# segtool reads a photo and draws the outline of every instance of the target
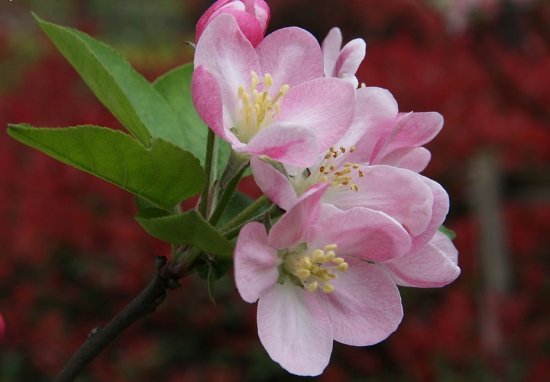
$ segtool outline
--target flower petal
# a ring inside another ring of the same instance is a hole
[[[212,19],[223,13],[230,14],[234,16],[237,23],[241,31],[244,35],[250,42],[253,46],[257,46],[263,39],[265,31],[260,23],[255,16],[251,14],[244,11],[244,4],[241,9],[234,7],[225,7],[217,11],[212,15]],[[236,3],[240,3],[239,1],[235,1],[230,4]]]
[[[441,287],[450,283],[458,277],[461,271],[454,261],[452,257],[456,257],[458,253],[452,244],[450,246],[454,249],[448,254],[444,252],[431,242],[430,242],[415,252],[397,259],[381,264],[390,272],[398,278],[394,280],[400,285],[427,288]]]
[[[290,89],[283,99],[280,113],[276,122],[285,122],[303,126],[312,129],[316,134],[320,152],[329,148],[339,141],[349,128],[353,119],[355,106],[355,91],[352,85],[344,81],[334,78],[319,78],[299,85]]]
[[[420,172],[424,170],[428,164],[431,158],[431,153],[423,147],[415,147],[413,148],[403,148],[397,149],[384,156],[381,161],[381,164],[393,166],[408,169],[415,172]]]
[[[298,200],[295,190],[289,180],[280,172],[268,163],[265,162],[257,157],[252,157],[250,163],[253,175],[256,183],[262,191],[265,194],[276,204],[282,209],[287,210],[291,208]]]
[[[320,211],[320,200],[328,186],[327,182],[313,186],[303,194],[300,201],[284,214],[272,228],[269,235],[269,244],[273,247],[279,249],[293,248],[295,245],[305,241],[305,236],[307,231],[314,222],[319,219]]]
[[[322,45],[322,49],[324,64],[324,72],[327,77],[336,77],[336,63],[340,54],[343,38],[340,29],[334,26],[329,32],[326,37],[323,41]]]
[[[196,47],[194,62],[195,68],[203,65],[211,72],[218,82],[220,87],[223,101],[226,128],[234,127],[230,121],[235,120],[238,107],[238,88],[242,85],[249,87],[251,79],[251,72],[261,73],[258,57],[252,45],[242,33],[234,17],[229,14],[221,14],[208,25]]]
[[[334,292],[329,294],[322,293],[318,295],[332,323],[334,340],[344,344],[355,346],[365,346],[377,343],[387,338],[398,326],[403,316],[403,312],[399,292],[394,282],[377,266],[359,260],[346,258],[349,267],[347,271],[340,274],[339,278],[330,282],[334,287]]]
[[[277,30],[265,37],[263,41],[255,48],[260,61],[261,69],[263,74],[269,73],[273,79],[273,83],[272,88],[278,91],[281,86],[287,84],[290,88],[307,81],[324,76],[322,53],[319,44],[313,35],[303,29],[295,27],[290,27]]]
[[[405,227],[414,236],[419,235],[425,231],[432,218],[433,195],[430,189],[424,182],[420,175],[409,170],[389,166],[380,165],[361,167],[364,175],[353,180],[358,186],[357,193],[351,190],[332,187],[328,190],[323,199],[323,203],[330,203],[343,210],[347,210],[356,207],[363,207],[383,212],[395,219]]]
[[[398,108],[397,103],[389,91],[385,89],[376,87],[364,87],[356,90],[356,100],[355,117],[353,121],[351,129],[357,129],[363,132],[361,139],[356,138],[352,141],[348,142],[342,142],[344,146],[356,145],[353,162],[357,163],[365,163],[369,162],[376,144],[384,132],[394,126],[394,120],[398,113]]]
[[[264,226],[259,223],[253,222],[244,226],[240,232],[236,245],[234,255],[235,280],[237,288],[242,298],[247,302],[252,303],[269,291],[276,284],[279,274],[277,267],[280,261],[278,257],[277,250],[271,247],[268,243],[268,236]]]
[[[315,296],[294,285],[287,280],[283,285],[276,284],[273,289],[260,299],[257,312],[258,332],[261,341],[271,358],[291,373],[298,375],[312,376],[321,374],[329,361],[333,343],[331,325],[325,312],[321,307]]]
[[[315,133],[311,130],[303,126],[290,123],[276,123],[260,130],[249,142],[249,143],[238,148],[234,148],[235,151],[247,153],[255,156],[266,155],[275,160],[287,164],[303,167],[308,167],[317,159],[318,153],[318,147]]]
[[[329,216],[313,225],[307,234],[306,241],[311,249],[321,248],[330,244],[337,244],[336,254],[340,257],[354,257],[370,261],[388,261],[404,254],[409,250],[411,243],[410,237],[406,230],[395,220],[383,213],[364,208],[353,208],[353,209]]]
[[[191,90],[194,105],[200,117],[218,136],[232,144],[233,147],[239,147],[243,145],[226,126],[231,124],[224,123],[223,102],[220,88],[218,82],[212,73],[204,66],[199,66],[194,71],[192,79]]]
[[[344,46],[339,55],[335,67],[335,77],[341,78],[343,76],[347,74],[351,75],[355,75],[359,67],[365,56],[366,48],[366,42],[362,39],[354,39],[349,42]]]

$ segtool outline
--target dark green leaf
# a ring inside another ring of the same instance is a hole
[[[204,185],[204,172],[198,160],[190,153],[162,139],[154,138],[149,149],[145,148],[130,136],[119,131],[93,126],[81,126],[58,129],[44,128],[38,129],[26,124],[9,126],[8,132],[12,137],[61,161],[112,183],[142,198],[156,207],[169,210],[181,201],[199,193]]]
[[[219,255],[215,258],[219,260],[223,257],[231,259],[233,251],[233,245],[226,239],[200,215],[198,211],[192,210],[183,214],[154,218],[137,213],[136,219],[149,234],[162,240],[174,244],[186,244],[193,245],[208,253]]]
[[[71,28],[59,26],[42,20],[34,15],[40,26],[60,51],[76,70],[98,98],[145,147],[151,146],[151,137],[161,138],[182,148],[188,147],[184,143],[186,139],[185,132],[180,126],[177,117],[164,99],[145,78],[135,71],[127,61],[111,47],[94,39],[82,32]]]

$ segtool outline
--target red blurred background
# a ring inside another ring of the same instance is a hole
[[[378,345],[361,349],[336,344],[331,363],[318,381],[456,381],[469,380],[550,381],[550,5],[549,1],[428,0],[273,0],[270,30],[291,25],[303,26],[321,41],[332,26],[340,26],[346,40],[359,37],[367,41],[367,55],[357,77],[368,85],[385,87],[393,93],[403,111],[438,111],[445,117],[445,128],[429,146],[433,160],[424,173],[442,184],[451,196],[451,208],[446,225],[455,231],[462,275],[453,284],[441,289],[401,288],[405,317],[397,332]],[[148,236],[135,221],[132,195],[28,148],[5,135],[0,140],[0,310],[6,321],[6,338],[0,345],[0,381],[50,381],[93,328],[104,324],[142,290],[154,274],[153,255],[169,255],[169,246]],[[204,0],[120,1],[3,0],[0,6],[0,125],[25,122],[37,126],[56,127],[92,124],[120,129],[120,124],[111,116],[37,27],[30,14],[31,10],[47,20],[81,29],[116,47],[150,81],[174,66],[190,61],[192,52],[183,42],[193,39],[194,23],[210,3]],[[235,290],[231,274],[217,283],[216,306],[209,301],[204,280],[194,277],[183,280],[183,287],[172,292],[155,313],[133,326],[95,360],[78,381],[287,381],[296,380],[268,358],[257,337],[254,306],[243,302]],[[257,195],[249,180],[245,191]]]

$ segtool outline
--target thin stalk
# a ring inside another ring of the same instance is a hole
[[[257,215],[250,219],[245,221],[233,228],[222,234],[226,239],[230,240],[237,236],[244,225],[250,222],[260,222],[265,216],[266,212],[269,213],[270,217],[273,218],[280,216],[284,211],[280,209],[277,205],[273,204],[268,210]]]
[[[215,136],[214,132],[210,129],[208,131],[205,164],[205,175],[206,181],[205,186],[201,195],[201,200],[200,202],[199,211],[204,218],[207,219],[207,214],[210,186],[211,182],[213,153],[214,151]]]
[[[239,183],[241,178],[247,167],[246,165],[235,177],[231,179],[224,190],[222,195],[214,212],[210,218],[209,222],[214,228],[219,221],[222,216],[228,205]]]
[[[237,227],[243,223],[247,222],[251,217],[253,217],[256,212],[264,206],[271,200],[265,195],[263,195],[255,201],[249,206],[239,214],[223,227],[219,230],[222,235],[228,232]]]
[[[154,260],[158,265],[159,271],[155,277],[145,289],[127,306],[106,325],[96,329],[89,334],[88,338],[67,363],[61,371],[52,382],[70,382],[74,381],[93,359],[99,355],[103,349],[121,334],[125,330],[140,319],[149,314],[155,311],[156,307],[162,303],[166,296],[166,291],[172,289],[179,287],[179,281],[180,275],[168,267],[163,267],[166,262],[166,258],[162,257],[158,257]]]

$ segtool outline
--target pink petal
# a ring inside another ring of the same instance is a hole
[[[237,6],[238,8],[240,2],[234,2],[231,0],[218,0],[209,8],[205,12],[200,18],[197,23],[196,28],[196,35],[195,40],[197,43],[202,34],[207,26],[211,20],[211,16],[221,8],[224,6]],[[235,3],[233,4],[226,4],[228,3]]]
[[[400,294],[394,282],[377,266],[366,262],[354,259],[345,259],[349,266],[347,271],[340,274],[339,278],[331,282],[335,289],[331,294],[317,293],[332,323],[334,340],[344,344],[355,346],[365,346],[375,344],[387,338],[398,326],[403,316]]]
[[[371,160],[371,164],[377,164],[388,153],[400,148],[409,147],[409,148],[421,146],[430,141],[436,136],[443,126],[443,118],[439,113],[433,112],[426,112],[424,113],[409,113],[401,115],[397,120],[397,123],[386,140],[380,140]]]
[[[384,156],[381,161],[381,164],[404,168],[416,172],[420,172],[424,170],[428,164],[431,158],[431,153],[423,147],[418,147],[410,148],[405,148],[397,149]]]
[[[214,76],[203,66],[199,66],[194,71],[192,79],[191,90],[194,105],[200,117],[216,134],[236,147],[243,145],[234,135],[229,129],[224,127],[224,120],[223,106],[221,92],[218,82]]]
[[[234,256],[235,280],[237,288],[243,300],[252,303],[269,291],[276,284],[279,274],[277,267],[280,261],[278,257],[277,250],[271,247],[268,243],[268,236],[264,226],[259,223],[253,222],[244,226],[241,231],[238,238],[235,249]]]
[[[272,359],[277,362],[288,371],[297,375],[312,376],[321,374],[328,364],[332,350],[332,332],[331,325],[325,312],[321,307],[315,296],[294,285],[287,280],[283,285],[276,284],[273,289],[259,300],[257,316],[259,338]]]
[[[320,151],[324,151],[335,144],[348,130],[353,119],[355,106],[355,90],[349,83],[333,78],[321,78],[309,81],[290,89],[283,99],[280,114],[276,122],[286,122],[307,127],[315,131]]]
[[[250,42],[254,46],[256,46],[263,40],[265,31],[260,23],[255,16],[242,10],[234,8],[227,8],[227,7],[219,10],[212,15],[212,19],[217,16],[224,13],[233,15],[241,31],[244,35]],[[241,3],[236,1],[233,3]]]
[[[412,246],[409,253],[413,253],[432,239],[445,219],[449,209],[449,197],[447,193],[440,184],[434,181],[421,175],[418,175],[423,182],[429,187],[433,195],[432,214],[431,219],[427,227],[423,233],[413,238]]]
[[[307,167],[313,164],[317,158],[318,152],[317,137],[313,131],[300,125],[289,123],[276,123],[260,130],[250,141],[247,145],[238,148],[234,148],[235,151],[247,153],[255,156],[266,155],[273,159],[282,163],[303,167]]]
[[[308,32],[300,28],[294,27],[290,27],[277,30],[264,38],[264,39],[256,48],[263,74],[269,73],[273,79],[273,84],[272,89],[278,91],[281,86],[287,84],[291,88],[306,81],[324,76],[322,55],[320,47],[315,37]]]
[[[340,29],[334,26],[329,32],[324,40],[322,44],[322,50],[324,62],[324,72],[327,77],[337,77],[336,72],[336,63],[340,54],[343,38]]]
[[[406,230],[396,221],[383,213],[364,208],[354,208],[348,211],[338,213],[319,221],[311,227],[307,234],[306,241],[310,250],[321,249],[328,244],[337,244],[336,253],[338,257],[354,257],[370,261],[388,261],[404,254],[409,250],[411,243],[410,237]]]
[[[335,187],[328,190],[323,199],[323,203],[330,203],[343,210],[347,210],[356,207],[363,207],[383,212],[400,222],[413,236],[421,235],[426,229],[432,218],[433,195],[431,190],[424,182],[421,176],[411,171],[394,167],[380,165],[361,167],[365,176],[355,178],[353,182],[357,184],[359,188],[357,192],[348,189],[340,190]]]
[[[236,114],[239,106],[237,94],[239,86],[243,85],[248,89],[251,79],[251,72],[261,73],[258,57],[253,47],[240,30],[234,17],[228,14],[221,14],[208,25],[196,47],[194,63],[195,67],[204,66],[211,72],[218,82],[221,90],[224,108],[224,122],[227,129],[234,127],[230,120],[236,120]]]
[[[355,75],[359,67],[365,56],[366,48],[366,42],[362,39],[354,39],[346,44],[339,54],[335,67],[335,77],[339,78],[346,74]]]
[[[343,142],[345,146],[356,145],[353,162],[357,163],[365,163],[369,162],[375,147],[376,143],[380,138],[385,130],[391,129],[394,125],[394,120],[398,112],[398,108],[397,103],[391,94],[388,90],[376,87],[365,87],[356,90],[356,100],[355,117],[353,121],[351,129],[356,129],[363,132],[362,137],[356,138],[352,141],[348,142]]]
[[[305,242],[305,236],[307,231],[314,222],[319,219],[320,209],[320,199],[328,186],[328,182],[322,184],[318,184],[312,187],[303,194],[301,200],[285,213],[272,228],[269,235],[269,244],[273,247],[279,249],[293,248],[297,244]]]
[[[444,234],[438,230],[430,241],[430,243],[443,252],[453,263],[453,264],[458,265],[458,252],[452,241]]]
[[[460,269],[452,259],[430,242],[417,251],[403,257],[381,264],[390,272],[397,276],[396,282],[400,285],[427,288],[441,287],[450,283],[456,279],[460,273]]]
[[[291,183],[284,175],[269,164],[257,157],[252,157],[250,163],[255,181],[264,194],[282,209],[287,210],[291,208],[299,200]]]
[[[259,22],[263,29],[263,34],[265,34],[270,18],[270,9],[267,3],[263,0],[242,0],[245,5],[246,11],[254,15]]]

